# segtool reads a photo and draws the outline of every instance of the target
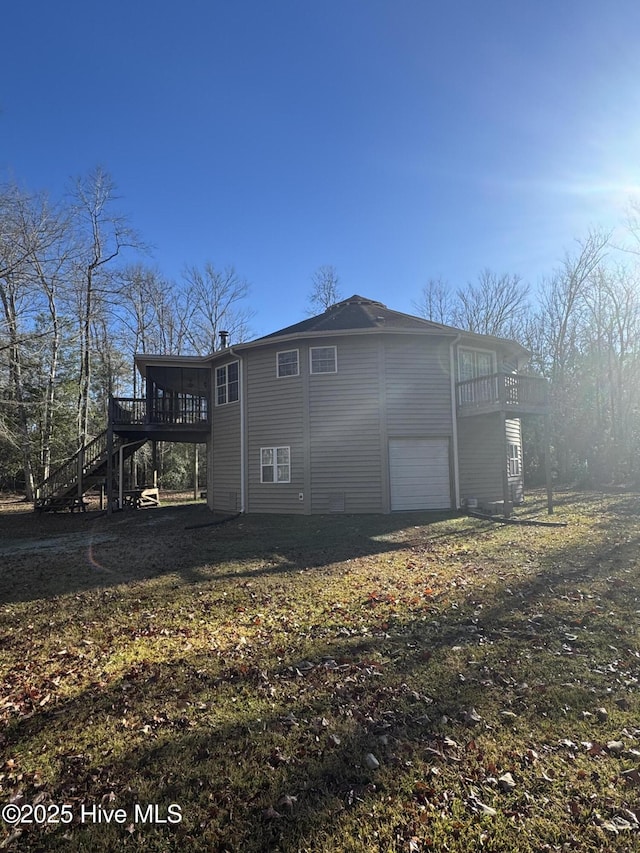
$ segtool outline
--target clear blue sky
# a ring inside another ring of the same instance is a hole
[[[640,194],[640,4],[635,0],[522,0],[440,0],[108,0],[33,0],[3,4],[0,92],[0,178],[60,195],[69,179],[102,164],[118,184],[121,208],[155,250],[153,261],[168,277],[177,278],[184,264],[232,265],[251,283],[255,333],[263,334],[304,318],[312,273],[322,263],[336,266],[345,296],[358,291],[409,313],[428,277],[440,276],[458,287],[484,268],[519,274],[534,285],[591,226],[619,223],[629,197]]]

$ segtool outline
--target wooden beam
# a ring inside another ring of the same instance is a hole
[[[553,494],[551,464],[551,438],[550,419],[549,415],[544,415],[544,461],[548,514],[552,515],[554,510],[553,503]]]
[[[113,508],[113,448],[114,444],[113,435],[113,398],[110,396],[108,407],[107,445],[107,476],[106,487],[107,515],[111,515]]]

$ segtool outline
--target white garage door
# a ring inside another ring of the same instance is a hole
[[[449,443],[447,439],[391,439],[389,445],[391,504],[391,510],[442,509],[451,507],[449,456]]]

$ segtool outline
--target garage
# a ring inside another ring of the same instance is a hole
[[[451,507],[451,490],[448,439],[404,438],[390,439],[389,452],[391,507],[392,511],[428,509],[447,509]]]

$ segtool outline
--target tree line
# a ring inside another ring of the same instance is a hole
[[[595,229],[577,243],[533,292],[518,276],[484,270],[474,282],[454,291],[439,279],[428,281],[415,308],[426,318],[472,331],[517,340],[532,354],[526,372],[548,379],[551,411],[551,448],[555,473],[559,481],[587,484],[640,483],[640,270],[634,244],[638,231],[634,217],[630,218],[628,232],[631,241],[624,246],[614,244],[611,234]],[[535,478],[543,450],[540,424],[524,419],[526,473]]]
[[[115,184],[108,173],[99,167],[72,182],[67,194],[58,201],[9,183],[0,187],[0,487],[20,486],[31,500],[37,482],[105,427],[109,394],[139,396],[142,392],[133,362],[134,353],[205,354],[214,351],[222,328],[237,342],[251,336],[249,286],[232,267],[186,266],[179,281],[170,281],[148,262],[148,247],[119,209]],[[638,254],[640,227],[636,210],[631,212],[625,247],[614,244],[611,234],[595,230],[579,241],[534,289],[516,275],[483,270],[475,281],[456,288],[441,279],[429,279],[415,303],[415,311],[426,319],[474,332],[519,340],[532,353],[527,372],[548,378],[551,398],[553,460],[559,481],[640,482],[640,288]],[[322,311],[342,296],[336,268],[327,264],[314,272],[308,301],[312,312]],[[525,470],[535,479],[543,432],[534,421],[527,423]],[[183,472],[189,468],[184,461],[177,466]]]
[[[105,169],[97,168],[73,182],[64,198],[53,202],[45,193],[27,191],[14,184],[0,185],[0,487],[22,487],[30,501],[37,483],[105,427],[109,395],[139,396],[142,390],[133,363],[134,353],[207,354],[216,347],[219,331],[224,328],[237,341],[248,336],[252,312],[245,302],[250,288],[231,266],[220,270],[207,261],[202,267],[186,266],[180,282],[172,282],[147,263],[148,249],[137,232],[119,210],[115,184]]]

